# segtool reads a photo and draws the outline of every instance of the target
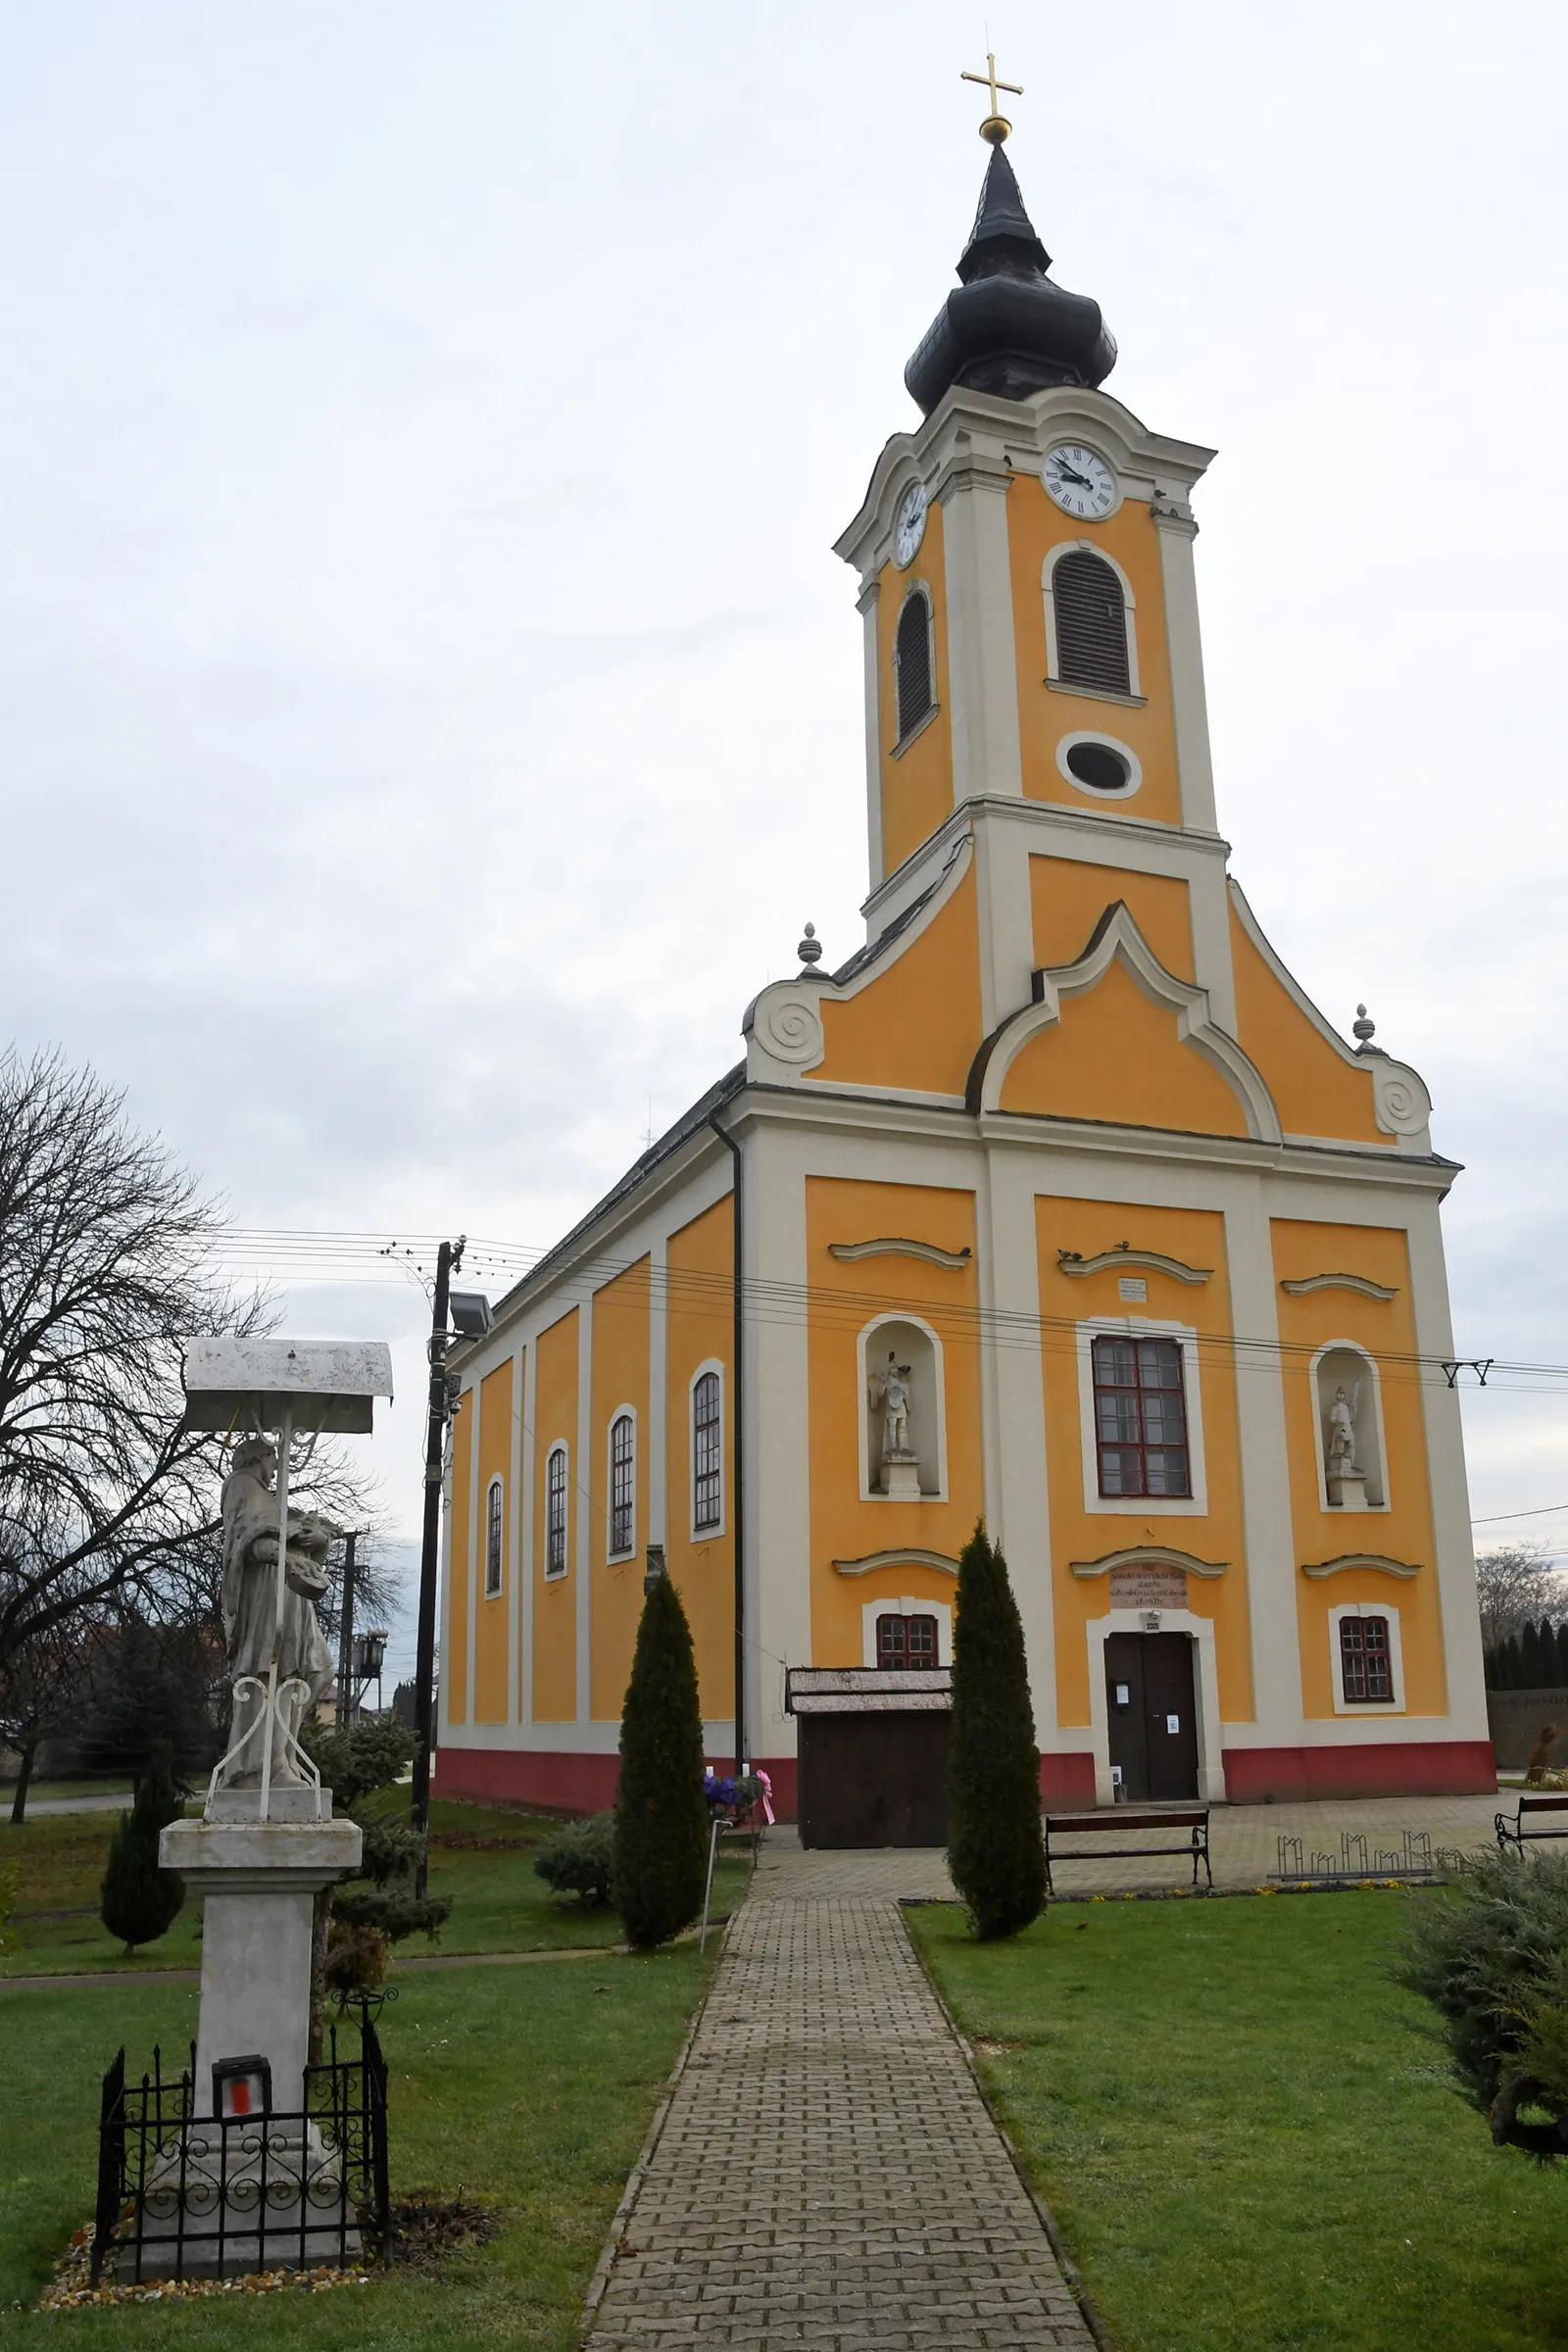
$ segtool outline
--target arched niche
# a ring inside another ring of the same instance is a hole
[[[1389,1486],[1379,1372],[1374,1359],[1354,1342],[1334,1341],[1319,1349],[1313,1358],[1310,1372],[1321,1500],[1324,1510],[1344,1512],[1388,1509]],[[1353,1449],[1353,1476],[1337,1471],[1336,1434],[1346,1411],[1349,1414],[1348,1428]]]
[[[945,1397],[941,1340],[927,1323],[913,1315],[884,1315],[865,1326],[858,1338],[859,1451],[861,1496],[865,1499],[941,1499],[946,1494]],[[884,1440],[888,1422],[887,1397],[878,1391],[891,1373],[908,1391],[907,1423],[909,1462],[884,1460]]]

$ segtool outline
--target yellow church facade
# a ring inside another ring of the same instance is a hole
[[[1057,1803],[1421,1793],[1494,1787],[1439,1209],[1457,1168],[1433,1151],[1424,1083],[1372,1041],[1342,1039],[1279,961],[1230,871],[1215,813],[1194,559],[1194,497],[1212,452],[1152,432],[1101,385],[1115,356],[1096,304],[1056,287],[999,145],[959,278],[906,376],[926,416],[888,442],[837,552],[858,574],[863,632],[869,881],[865,946],[830,974],[808,936],[799,976],[764,988],[744,1016],[744,1057],[497,1308],[489,1336],[460,1350],[442,1620],[438,1787],[583,1808],[607,1803],[650,1547],[659,1546],[694,1628],[710,1755],[725,1766],[741,1745],[794,1812],[799,1771],[858,1784],[890,1838],[943,1719],[957,1555],[980,1518],[1004,1549],[1026,1635],[1044,1797]]]

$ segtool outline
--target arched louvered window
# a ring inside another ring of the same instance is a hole
[[[924,592],[915,589],[906,599],[897,625],[894,656],[898,742],[904,742],[934,708],[930,604]]]
[[[1126,607],[1121,583],[1114,569],[1096,554],[1076,549],[1059,559],[1052,572],[1057,677],[1060,682],[1094,687],[1123,695],[1132,692],[1129,667]]]

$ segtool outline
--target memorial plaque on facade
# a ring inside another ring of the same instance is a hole
[[[1114,1608],[1168,1609],[1185,1609],[1187,1605],[1187,1576],[1184,1570],[1166,1567],[1114,1569],[1109,1576],[1109,1605]]]

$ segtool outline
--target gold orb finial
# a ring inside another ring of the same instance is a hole
[[[1022,86],[999,81],[996,71],[994,53],[988,52],[986,74],[963,72],[960,78],[990,88],[991,112],[978,128],[980,137],[992,146],[1000,146],[1010,134],[1011,122],[1000,113],[998,93],[1002,89],[1017,96],[1023,94]]]

